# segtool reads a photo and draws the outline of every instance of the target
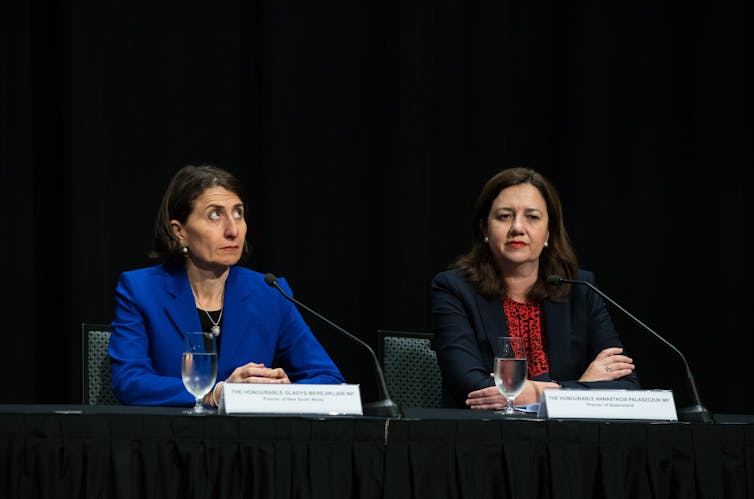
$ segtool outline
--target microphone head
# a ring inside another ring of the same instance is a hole
[[[560,286],[563,282],[563,278],[561,276],[557,275],[549,275],[546,280],[548,284]]]
[[[277,281],[278,281],[277,277],[272,273],[268,273],[264,276],[264,280],[266,284],[273,287],[277,285]]]

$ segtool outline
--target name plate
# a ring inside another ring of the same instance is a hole
[[[672,390],[593,390],[561,389],[559,390],[544,390],[538,414],[539,418],[559,419],[646,420],[673,421],[678,421]]]
[[[271,413],[279,414],[356,415],[362,415],[362,408],[359,385],[345,384],[270,384],[224,383],[220,403],[218,410],[219,414],[234,414],[238,413],[255,414]]]

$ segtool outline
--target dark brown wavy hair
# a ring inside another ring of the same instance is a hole
[[[507,292],[501,273],[495,264],[488,244],[484,242],[484,236],[492,203],[503,189],[512,186],[527,183],[537,188],[545,200],[549,219],[549,234],[548,247],[543,249],[539,259],[539,275],[528,296],[528,300],[539,301],[546,298],[555,299],[563,298],[567,294],[569,287],[565,285],[555,286],[547,284],[546,280],[549,275],[556,274],[568,279],[574,278],[578,263],[564,224],[562,207],[557,191],[549,180],[535,170],[528,168],[516,167],[501,171],[487,181],[476,201],[472,219],[472,246],[469,252],[459,257],[450,267],[463,269],[467,278],[480,294],[488,298],[505,297]]]
[[[200,165],[188,165],[183,167],[174,174],[163,196],[154,224],[153,248],[149,253],[150,258],[160,258],[166,263],[180,263],[186,260],[180,244],[175,238],[171,225],[171,220],[177,220],[184,225],[194,208],[195,201],[206,189],[214,187],[221,187],[235,194],[243,201],[243,192],[242,185],[233,174],[217,166],[204,164]],[[250,249],[248,243],[244,241],[242,257],[248,255]]]

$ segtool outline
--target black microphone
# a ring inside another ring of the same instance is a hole
[[[382,393],[383,400],[362,405],[364,414],[367,415],[398,418],[403,416],[403,412],[399,405],[390,398],[383,372],[374,350],[370,346],[360,339],[340,326],[336,324],[286,293],[279,284],[276,276],[268,272],[264,278],[265,283],[272,287],[276,288],[286,299],[308,311],[340,332],[350,340],[356,343],[368,351],[373,361]]]
[[[591,283],[586,281],[566,279],[558,275],[551,275],[547,277],[547,283],[558,286],[565,283],[584,285],[590,288],[604,299],[613,305],[647,331],[653,335],[677,354],[681,359],[686,370],[687,379],[693,400],[695,405],[691,407],[679,409],[679,416],[682,420],[692,422],[714,423],[715,419],[710,411],[704,407],[701,401],[692,372],[684,355],[672,344],[617,303]]]

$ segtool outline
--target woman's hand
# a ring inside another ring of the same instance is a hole
[[[225,382],[234,383],[256,383],[279,384],[289,384],[291,383],[285,371],[281,368],[267,368],[262,364],[251,362],[235,369],[231,375],[224,381],[217,383],[213,390],[205,396],[203,401],[205,405],[217,406],[222,394],[223,386]]]
[[[622,355],[623,349],[618,347],[607,348],[600,352],[590,364],[582,375],[579,381],[608,381],[617,379],[627,375],[633,372],[634,368],[633,360],[629,357]]]
[[[493,386],[478,390],[469,393],[466,402],[467,408],[474,409],[498,410],[505,407],[507,403],[506,397],[502,395],[495,385]],[[524,387],[514,401],[514,405],[527,405],[533,403],[539,403],[541,399],[541,393],[543,389],[559,388],[559,385],[553,382],[545,382],[526,380]]]
[[[235,369],[233,373],[224,381],[232,383],[256,383],[287,384],[291,382],[282,368],[267,368],[262,364],[251,362]]]
[[[466,401],[466,406],[471,409],[495,410],[505,407],[507,400],[501,393],[495,385],[478,390],[470,392]]]

